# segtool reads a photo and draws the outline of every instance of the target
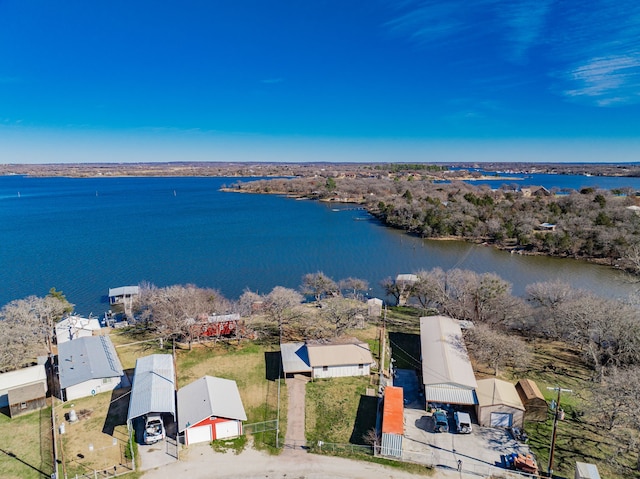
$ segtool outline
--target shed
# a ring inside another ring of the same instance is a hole
[[[479,380],[477,383],[477,393],[478,403],[476,409],[479,426],[502,427],[508,428],[513,426],[523,427],[525,408],[522,403],[514,385],[508,382],[494,378]]]
[[[402,457],[402,444],[404,432],[404,414],[403,391],[402,387],[387,386],[384,391],[384,397],[382,421],[381,448],[380,453],[385,456]]]
[[[235,381],[216,377],[205,376],[185,386],[178,391],[178,432],[184,435],[185,445],[201,442],[209,442],[213,440],[236,437],[242,435],[242,422],[247,419],[241,398]]]
[[[83,337],[70,341],[64,342],[58,346],[58,365],[60,386],[63,395],[62,399],[66,401],[89,396],[127,386],[129,382],[124,372],[112,342],[108,336],[94,336],[90,337]]]
[[[535,382],[529,379],[522,379],[517,382],[515,386],[525,410],[524,421],[546,421],[548,414],[548,406],[546,401]]]
[[[371,317],[380,317],[382,314],[383,301],[378,298],[371,298],[367,300],[368,314]]]
[[[88,337],[93,336],[93,332],[102,329],[97,318],[84,318],[76,315],[72,315],[64,319],[56,324],[55,327],[56,340],[58,344],[82,337]]]
[[[9,408],[9,415],[12,417],[46,406],[46,395],[48,388],[46,371],[44,365],[38,365],[0,374],[0,408]]]
[[[462,336],[460,325],[452,318],[445,316],[431,316],[420,318],[420,332],[422,363],[422,372],[426,403],[439,404],[477,405],[476,389],[477,384]]]
[[[130,429],[134,419],[150,413],[164,413],[171,414],[174,420],[176,416],[175,395],[175,373],[172,354],[154,354],[137,359],[134,375],[127,420],[127,424]]]
[[[594,464],[584,463],[580,462],[576,462],[575,479],[600,479],[601,477],[598,470],[597,466]]]

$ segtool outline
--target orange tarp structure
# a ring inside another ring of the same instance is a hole
[[[404,431],[404,423],[403,410],[404,406],[403,401],[403,390],[401,387],[387,386],[384,392],[384,403],[383,410],[382,433],[385,434],[396,434],[403,435]]]

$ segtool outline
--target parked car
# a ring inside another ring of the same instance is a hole
[[[442,410],[437,410],[433,415],[435,421],[434,432],[449,432],[448,420],[446,412]]]
[[[470,415],[468,413],[456,411],[454,414],[454,418],[457,432],[463,434],[468,434],[472,432],[472,428]]]
[[[145,444],[152,444],[162,440],[165,438],[165,429],[160,415],[148,415],[145,419],[145,424],[143,438]]]

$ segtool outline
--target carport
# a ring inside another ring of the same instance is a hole
[[[462,336],[462,332],[458,322],[447,316],[420,317],[420,333],[422,360],[422,370],[426,404],[449,404],[473,406],[477,404],[476,388],[477,384]]]
[[[130,431],[135,419],[151,413],[170,414],[174,423],[176,416],[175,387],[175,376],[172,356],[167,354],[155,354],[139,358],[136,362],[127,421],[127,425]]]

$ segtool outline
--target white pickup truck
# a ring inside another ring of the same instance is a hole
[[[157,415],[150,415],[146,416],[145,420],[144,435],[144,444],[152,444],[162,440],[165,438],[165,429],[161,417],[158,413]]]

